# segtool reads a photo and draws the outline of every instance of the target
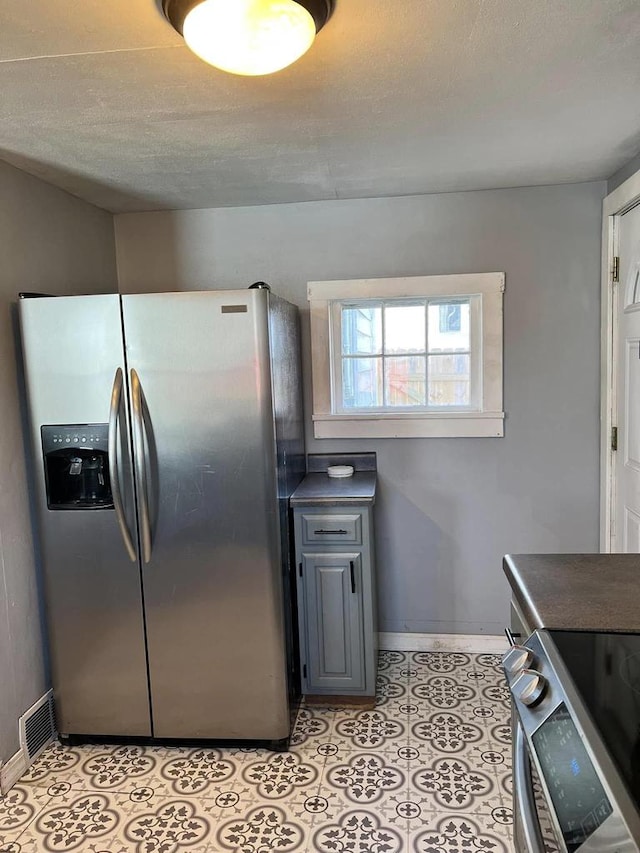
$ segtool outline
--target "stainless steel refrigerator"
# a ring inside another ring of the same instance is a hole
[[[29,411],[51,666],[58,727],[62,735],[102,735],[143,737],[284,740],[290,733],[290,695],[295,681],[290,587],[293,582],[290,558],[287,499],[304,474],[304,458],[297,308],[264,289],[236,291],[36,298],[21,298],[19,311]]]

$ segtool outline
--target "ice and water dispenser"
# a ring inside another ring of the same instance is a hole
[[[52,510],[97,509],[114,508],[109,473],[108,442],[108,424],[78,425],[43,425],[41,431],[48,508]]]

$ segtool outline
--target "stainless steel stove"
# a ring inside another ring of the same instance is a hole
[[[518,853],[543,853],[555,849],[568,853],[640,853],[640,635],[630,634],[567,632],[538,630],[522,645],[514,645],[504,656],[503,665],[513,698],[514,718],[514,790],[515,840]],[[545,812],[550,827],[544,832]]]

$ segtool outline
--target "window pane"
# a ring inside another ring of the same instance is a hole
[[[424,356],[415,356],[411,357],[394,357],[385,359],[385,377],[386,405],[390,407],[395,406],[409,407],[414,406],[425,407],[426,391],[425,370],[426,366]]]
[[[382,384],[382,359],[350,358],[342,360],[343,392],[343,405],[344,409],[379,407],[383,405]]]
[[[439,307],[439,330],[441,333],[456,332],[461,332],[461,304],[441,304]]]
[[[342,308],[341,320],[342,334],[342,355],[365,354],[375,354],[381,352],[382,344],[382,306],[370,306],[368,307],[348,307]]]
[[[402,305],[390,307],[385,307],[385,353],[393,353],[424,352],[426,347],[425,336],[425,304],[417,305]]]
[[[428,337],[429,341],[429,352],[444,352],[460,350],[469,351],[470,347],[470,307],[469,302],[431,302],[428,307],[429,327]]]
[[[466,354],[453,354],[428,356],[429,370],[429,406],[459,406],[470,405],[470,356]]]

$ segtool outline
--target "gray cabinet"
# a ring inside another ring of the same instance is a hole
[[[298,604],[302,682],[303,693],[330,696],[375,696],[377,642],[372,515],[372,506],[294,507],[294,521],[298,575]]]

